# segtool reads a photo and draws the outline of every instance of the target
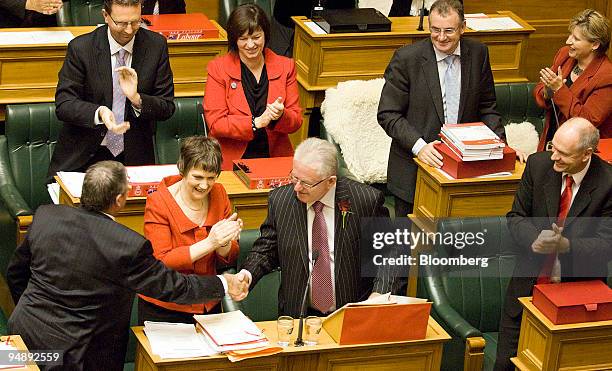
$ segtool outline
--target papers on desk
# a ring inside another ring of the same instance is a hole
[[[512,172],[503,171],[505,172],[500,172],[483,175],[475,177],[474,176],[475,179],[482,178],[506,177],[512,175]],[[445,177],[450,180],[456,180],[456,178],[455,178],[440,168],[436,168],[436,169],[439,173]]]
[[[303,24],[307,27],[314,33],[318,35],[322,35],[327,34],[325,30],[324,30],[318,25],[314,22],[310,21],[307,21]]]
[[[389,305],[398,304],[407,304],[426,303],[428,299],[422,299],[420,298],[403,296],[393,295],[389,292],[360,302],[352,303],[348,303],[334,312],[329,315],[328,318],[331,318],[343,309],[348,307],[369,306]]]
[[[59,198],[60,188],[59,184],[54,182],[54,183],[49,184],[47,185],[47,189],[53,203],[57,205],[58,203],[59,205]]]
[[[192,324],[157,322],[145,321],[144,331],[150,343],[152,353],[157,354],[161,359],[178,358],[189,358],[209,356],[217,353],[206,342],[203,334],[197,332],[195,326]]]
[[[8,32],[0,32],[0,45],[20,45],[43,44],[66,44],[72,40],[75,36],[69,31],[44,31],[14,32]]]
[[[84,179],[85,173],[75,172],[67,172],[61,171],[56,173],[60,179],[69,193],[74,197],[79,198],[81,197],[81,192]]]
[[[509,17],[471,17],[466,19],[467,27],[475,31],[503,30],[522,29],[522,26],[515,21]]]
[[[7,344],[3,341],[0,345],[0,353],[2,353],[5,360],[10,360],[10,357],[8,355],[9,352],[19,352],[19,350],[14,346],[10,344]],[[28,369],[24,361],[23,364],[18,364],[17,360],[14,360],[12,364],[0,364],[0,370],[23,370]]]

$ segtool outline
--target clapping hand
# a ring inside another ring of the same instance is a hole
[[[227,282],[228,286],[228,293],[232,299],[232,300],[236,301],[240,301],[244,299],[248,295],[248,291],[249,285],[244,280],[239,279],[237,275],[229,274],[223,274],[223,275]]]
[[[127,121],[122,122],[124,123],[119,124],[115,121],[115,117],[113,113],[109,108],[105,106],[101,106],[99,112],[99,118],[104,124],[107,128],[109,130],[116,134],[124,134],[130,127],[130,123]]]
[[[566,253],[569,249],[569,240],[562,235],[563,228],[557,226],[554,222],[550,230],[542,230],[539,235],[533,243],[531,247],[533,252],[539,254]]]
[[[35,11],[42,14],[49,15],[57,13],[61,8],[63,4],[62,0],[27,0],[25,5],[25,9]]]
[[[283,99],[282,97],[278,97],[274,102],[267,105],[267,109],[266,109],[269,113],[271,120],[277,120],[282,116],[284,112],[284,108]]]
[[[115,69],[118,74],[120,86],[125,96],[131,101],[133,105],[139,108],[141,104],[140,100],[140,96],[137,91],[138,85],[138,77],[137,72],[132,68],[124,66]]]
[[[543,84],[548,88],[555,92],[560,89],[566,80],[563,79],[561,67],[559,65],[557,73],[553,72],[549,67],[540,70],[540,79]]]
[[[239,236],[243,226],[242,220],[238,218],[237,213],[233,213],[231,216],[226,219],[221,220],[211,227],[208,237],[216,248],[222,247],[227,245],[233,240],[237,240]]]

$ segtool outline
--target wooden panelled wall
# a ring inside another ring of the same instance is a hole
[[[206,14],[209,19],[217,20],[218,16],[219,0],[186,0],[187,10],[188,13],[202,13]]]
[[[498,10],[511,10],[534,27],[537,31],[530,36],[527,56],[525,60],[525,70],[530,81],[539,81],[539,70],[546,66],[550,66],[557,50],[564,44],[568,34],[567,26],[572,17],[579,12],[587,8],[592,8],[606,15],[608,19],[612,19],[612,0],[550,0],[546,1],[528,0],[499,0],[495,1],[485,0],[464,0],[466,13],[492,13]],[[608,54],[612,57],[610,50]]]

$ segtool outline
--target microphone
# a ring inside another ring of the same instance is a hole
[[[303,341],[303,322],[306,311],[306,301],[312,277],[312,271],[315,265],[318,258],[318,251],[313,250],[312,255],[311,264],[312,268],[309,273],[305,288],[302,303],[298,331],[298,335],[294,344],[297,348],[305,345]]]
[[[417,30],[419,31],[423,31],[424,30],[423,26],[425,9],[425,0],[423,0],[422,3],[422,7],[421,7],[419,23]]]

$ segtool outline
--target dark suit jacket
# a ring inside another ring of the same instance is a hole
[[[417,168],[413,160],[412,148],[419,138],[423,138],[427,143],[439,139],[438,135],[444,122],[444,111],[436,59],[432,43],[430,38],[401,48],[396,51],[385,72],[385,84],[382,91],[378,111],[378,122],[392,139],[388,163],[387,177],[389,190],[398,197],[409,202],[413,202]],[[458,121],[464,123],[483,121],[501,137],[505,137],[500,116],[496,109],[496,98],[487,47],[480,42],[466,38],[461,38],[461,88]]]
[[[302,298],[307,282],[309,273],[307,223],[307,214],[306,205],[297,199],[292,184],[274,190],[270,193],[267,219],[260,228],[261,236],[254,244],[242,268],[252,273],[251,289],[261,277],[278,267],[281,269],[281,285],[279,293],[279,313],[295,317],[299,317]],[[382,275],[375,279],[372,288],[372,280],[361,277],[360,270],[360,218],[388,216],[388,211],[383,207],[384,198],[381,192],[373,188],[340,176],[337,182],[335,200],[334,264],[336,305],[338,308],[349,302],[354,302],[366,298],[372,290],[381,293],[390,291],[392,283],[391,277]],[[345,225],[343,228],[341,213],[337,205],[340,200],[349,200],[351,213],[345,218]]]
[[[99,106],[104,105],[112,109],[113,93],[110,48],[107,36],[107,26],[103,26],[87,34],[77,37],[69,43],[65,61],[59,74],[59,78],[55,99],[57,116],[64,124],[60,131],[57,144],[51,160],[48,176],[52,176],[58,171],[72,171],[84,165],[97,151],[107,131],[105,125],[94,125],[94,115]],[[124,161],[126,165],[142,165],[154,163],[153,132],[155,121],[168,119],[174,112],[175,107],[173,102],[174,94],[172,72],[170,68],[166,41],[161,35],[141,28],[135,37],[131,67],[135,69],[138,75],[138,91],[142,98],[142,110],[140,116],[136,117],[130,102],[126,99],[125,120],[130,122],[131,127],[124,135]]]
[[[159,0],[159,14],[182,14],[186,13],[186,5],[184,0]],[[153,14],[153,10],[155,5],[156,0],[144,0],[142,6],[142,14]]]
[[[151,243],[135,232],[115,222],[104,214],[65,206],[45,205],[38,208],[26,238],[17,250],[8,268],[7,279],[16,307],[9,320],[9,332],[21,335],[29,349],[56,349],[65,351],[62,369],[95,370],[122,370],[127,344],[131,308],[136,292],[167,301],[186,303],[202,302],[223,297],[224,293],[222,282],[215,276],[180,275],[153,257]]]
[[[0,3],[0,28],[17,27],[49,27],[56,26],[56,15],[46,15],[25,9],[26,0],[2,0]]]
[[[550,158],[552,152],[539,152],[530,156],[514,200],[512,209],[508,214],[508,226],[520,252],[518,261],[508,288],[506,300],[506,312],[514,318],[522,312],[517,297],[530,296],[546,255],[533,253],[530,247],[542,229],[550,229],[557,218],[561,188],[562,174],[552,170],[553,162]],[[612,256],[612,190],[612,167],[593,155],[590,165],[571,206],[562,234],[570,240],[570,253],[559,255],[561,263],[562,281],[583,277],[592,279],[607,276],[607,265]]]

